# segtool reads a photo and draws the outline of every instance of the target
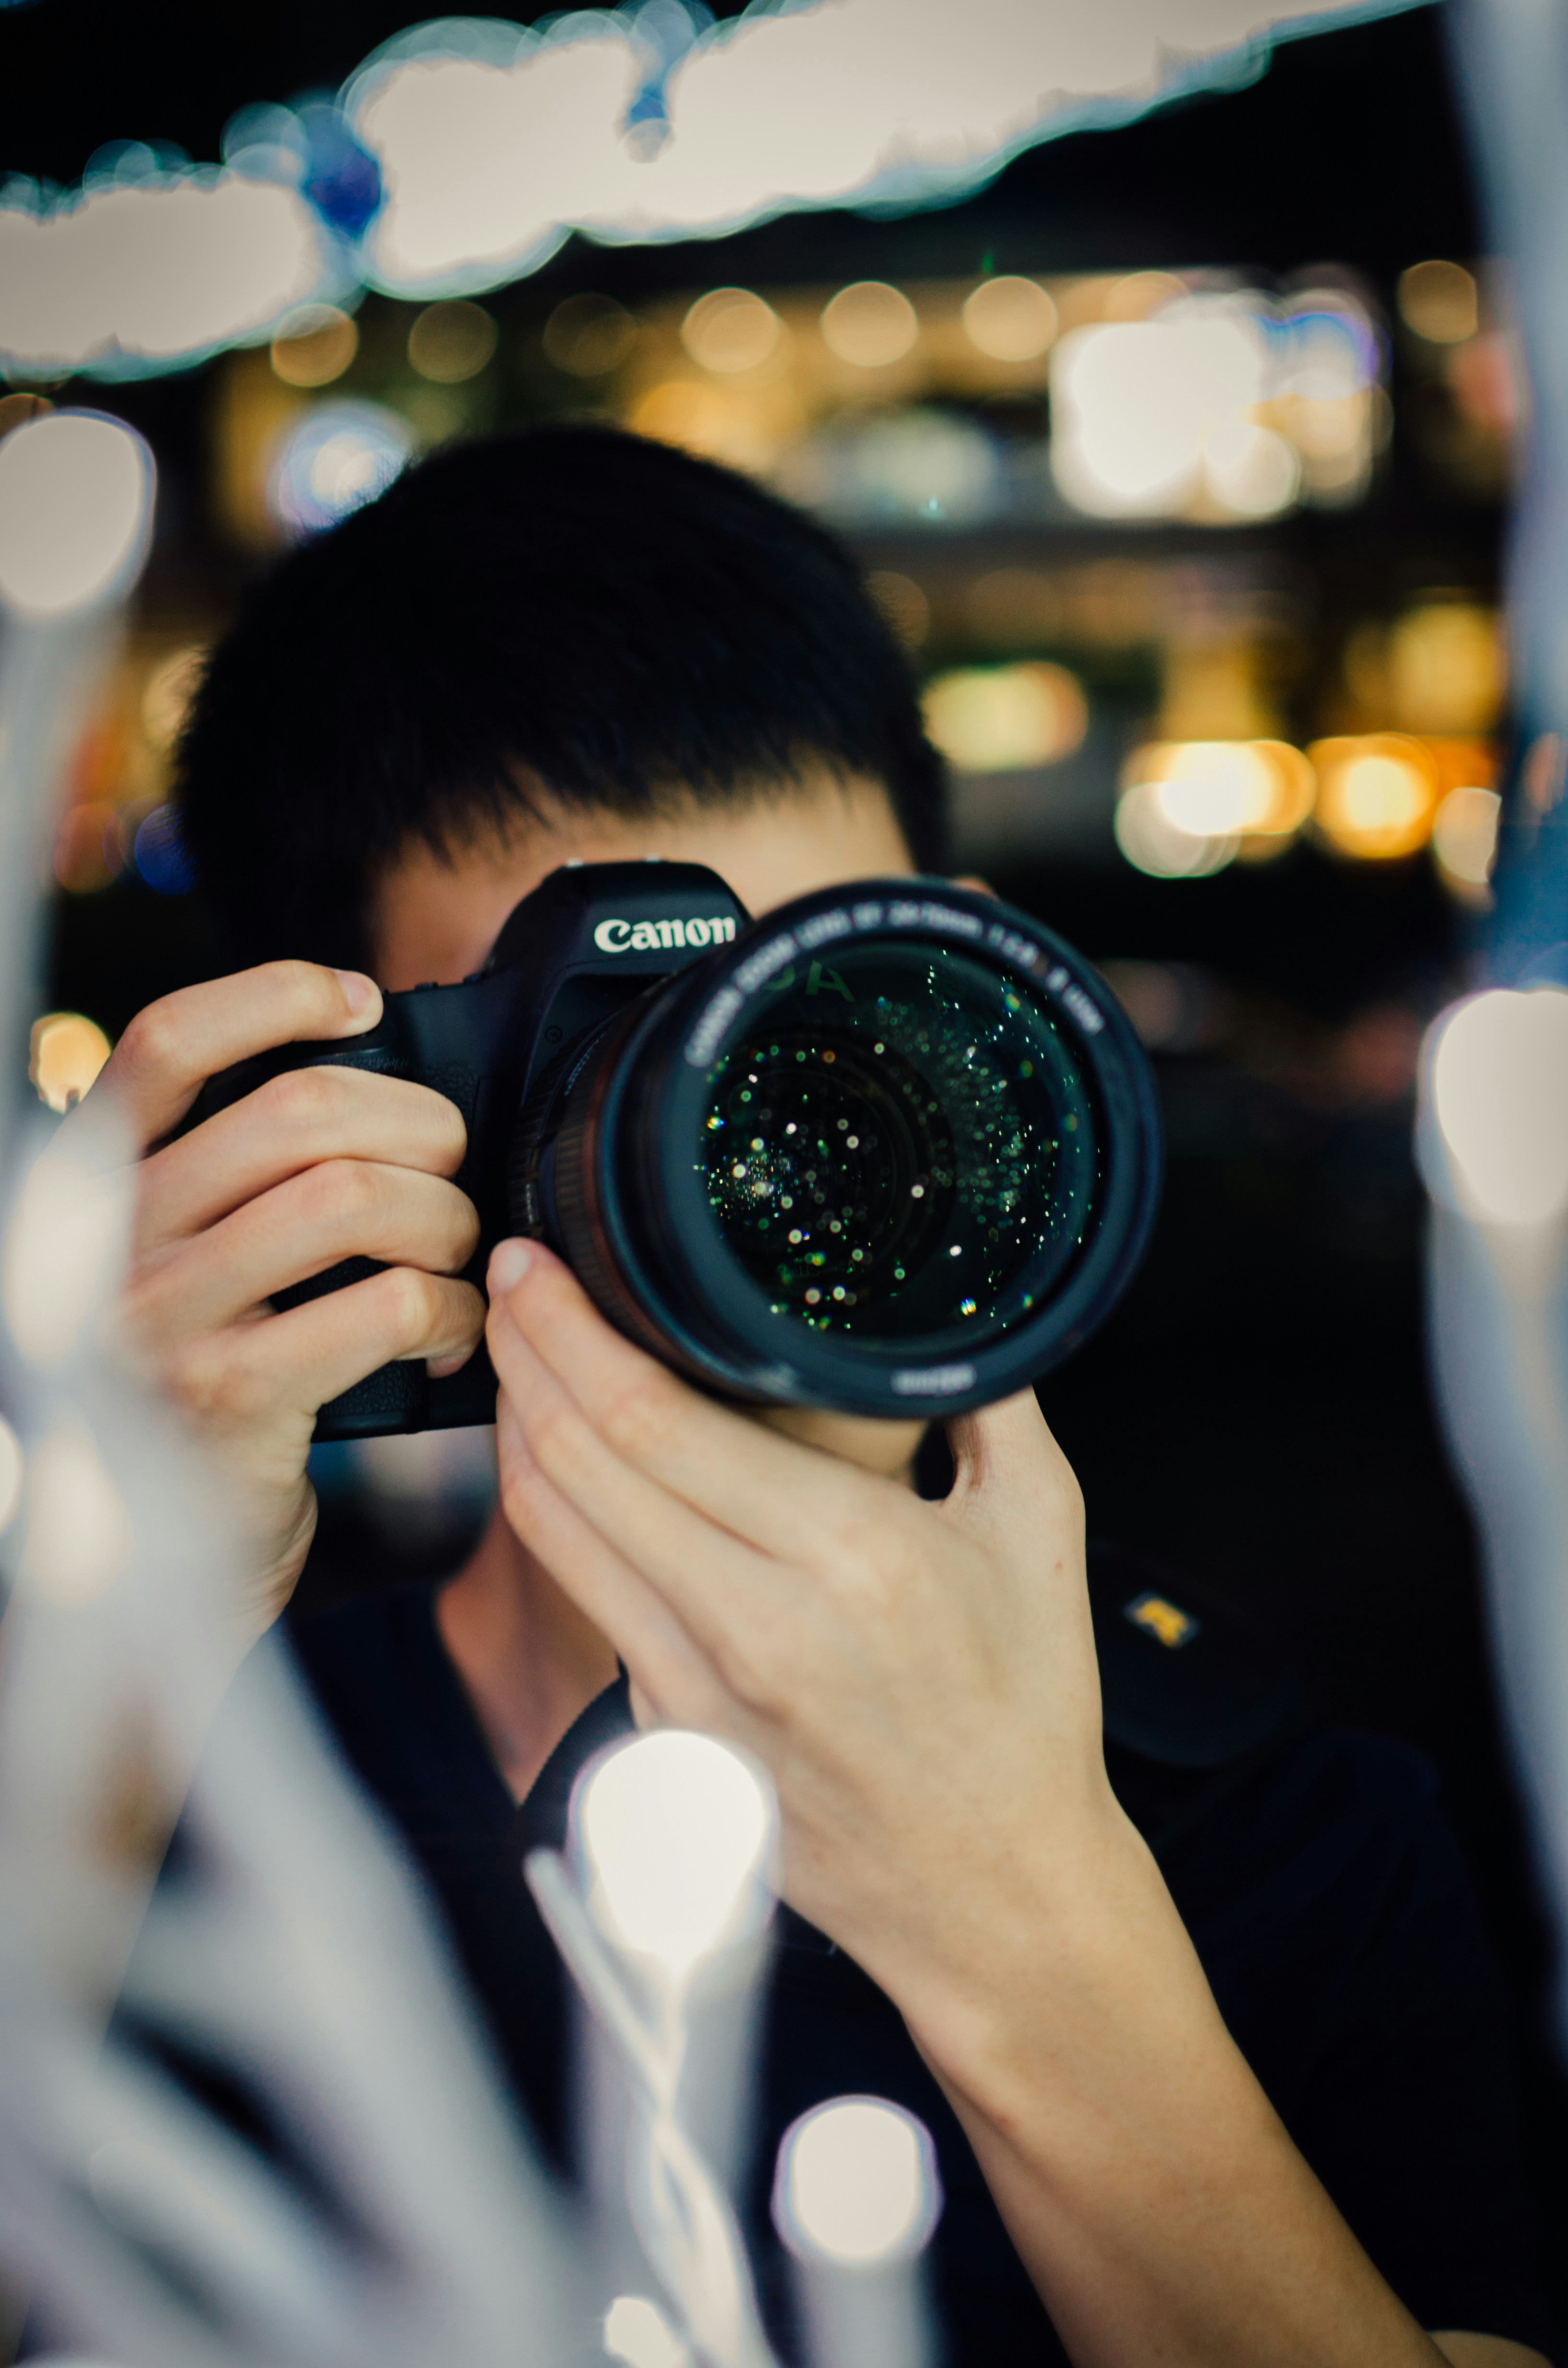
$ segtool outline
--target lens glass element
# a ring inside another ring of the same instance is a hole
[[[722,1240],[779,1317],[901,1351],[944,1336],[954,1349],[1005,1332],[1062,1283],[1085,1240],[1099,1159],[1099,1131],[1083,1065],[1046,1008],[1017,976],[957,951],[903,940],[865,942],[780,973],[752,1003],[710,1073],[698,1166]]]

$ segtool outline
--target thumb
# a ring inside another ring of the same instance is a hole
[[[946,1427],[954,1463],[955,1480],[943,1509],[967,1528],[983,1527],[994,1522],[1044,1524],[1054,1533],[1065,1526],[1081,1535],[1084,1508],[1076,1479],[1031,1390],[949,1421]]]

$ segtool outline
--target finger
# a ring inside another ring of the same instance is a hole
[[[479,1221],[472,1202],[446,1179],[378,1163],[353,1159],[327,1161],[285,1181],[199,1235],[142,1267],[127,1291],[123,1308],[134,1330],[166,1339],[214,1330],[256,1310],[278,1292],[318,1274],[345,1258],[359,1255],[437,1274],[457,1272],[469,1261],[478,1243]]]
[[[632,1677],[634,1697],[642,1695],[657,1720],[708,1727],[724,1713],[725,1692],[711,1665],[656,1588],[553,1486],[529,1453],[514,1405],[504,1388],[497,1407],[497,1456],[503,1508],[516,1534],[588,1619],[608,1638]]]
[[[990,1524],[1016,1531],[1022,1520],[1046,1543],[1060,1536],[1066,1543],[1082,1537],[1083,1504],[1075,1474],[1046,1422],[1032,1389],[947,1423],[947,1431],[954,1461],[954,1483],[948,1497],[935,1509],[973,1532]]]
[[[1035,1462],[1056,1447],[1032,1388],[948,1421],[945,1427],[954,1463],[954,1486],[973,1491],[1002,1485],[1014,1468]]]
[[[285,960],[176,992],[146,1008],[131,1022],[92,1090],[118,1098],[142,1142],[156,1142],[183,1117],[204,1082],[236,1062],[284,1043],[351,1038],[374,1027],[382,1013],[380,989],[363,973]]]
[[[574,1508],[606,1543],[652,1584],[734,1691],[755,1691],[753,1666],[743,1641],[745,1631],[769,1621],[768,1604],[777,1593],[778,1566],[619,1456],[517,1329],[506,1307],[492,1305],[486,1338],[499,1380],[510,1402],[521,1446],[557,1495]]]
[[[811,1473],[812,1520],[819,1525],[866,1512],[876,1484],[836,1457],[782,1436],[699,1394],[605,1322],[568,1269],[538,1244],[501,1244],[488,1281],[493,1305],[502,1299],[518,1331],[619,1456],[766,1554],[796,1559],[812,1544],[801,1514],[802,1474]],[[517,1256],[527,1258],[520,1278],[511,1281]]]
[[[471,1355],[483,1334],[485,1303],[472,1285],[409,1267],[391,1269],[288,1312],[181,1341],[161,1363],[162,1375],[171,1394],[204,1430],[238,1431],[268,1425],[289,1411],[312,1417],[320,1406],[389,1362],[420,1360],[444,1363]]]
[[[444,1095],[411,1081],[345,1067],[314,1066],[285,1072],[144,1161],[139,1174],[138,1247],[142,1252],[208,1227],[294,1174],[335,1157],[378,1162],[443,1177],[455,1175],[467,1147],[462,1114]]]

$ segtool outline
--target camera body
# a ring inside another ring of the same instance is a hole
[[[827,887],[751,920],[724,882],[706,868],[656,860],[561,868],[513,910],[483,969],[460,984],[387,995],[377,1029],[347,1042],[280,1047],[211,1081],[196,1119],[290,1068],[337,1064],[408,1079],[445,1094],[464,1117],[468,1151],[455,1180],[478,1210],[481,1240],[466,1273],[481,1289],[494,1243],[519,1232],[550,1243],[610,1323],[699,1385],[751,1403],[811,1404],[881,1417],[954,1414],[1022,1388],[1074,1350],[1115,1304],[1137,1266],[1156,1206],[1161,1160],[1153,1081],[1131,1025],[1092,966],[1030,916],[947,882],[903,877]],[[495,1378],[482,1347],[459,1373],[432,1382],[419,1360],[387,1366],[320,1409],[318,1440],[485,1423],[494,1418]],[[287,1308],[373,1273],[373,1262],[355,1258],[274,1295]]]
[[[432,985],[388,995],[376,1029],[342,1043],[288,1046],[237,1065],[208,1089],[199,1114],[237,1100],[273,1075],[306,1065],[350,1066],[427,1085],[455,1102],[469,1132],[466,1156],[454,1180],[479,1212],[481,1242],[464,1275],[481,1287],[494,1244],[514,1233],[540,1230],[539,1209],[513,1211],[508,1188],[525,1197],[528,1125],[601,1030],[655,981],[685,968],[706,949],[733,942],[750,916],[722,881],[704,867],[653,860],[597,865],[569,864],[551,874],[508,917],[483,970],[454,985]],[[494,1421],[496,1381],[483,1344],[459,1373],[433,1381],[419,1360],[388,1365],[321,1409],[314,1435],[321,1441]],[[374,1272],[373,1261],[356,1258],[276,1295],[275,1305],[294,1306]]]

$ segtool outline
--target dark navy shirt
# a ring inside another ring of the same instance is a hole
[[[1224,1781],[1192,1783],[1124,1749],[1109,1752],[1113,1782],[1152,1842],[1228,2025],[1294,2139],[1378,2268],[1423,2326],[1503,2335],[1550,2352],[1554,2340],[1531,2279],[1531,2216],[1518,2168],[1503,1994],[1463,1868],[1437,1810],[1431,1771],[1405,1750],[1367,1736],[1309,1732],[1244,1757]],[[632,1726],[623,1683],[596,1700],[562,1741],[520,1809],[499,1775],[437,1631],[428,1588],[371,1598],[301,1622],[293,1634],[300,1663],[350,1763],[404,1839],[437,1898],[533,2132],[559,2163],[571,2167],[563,2094],[569,2011],[564,1975],[520,1874],[528,1850],[562,1844],[572,1782],[595,1749]],[[786,2126],[811,2105],[844,2092],[878,2093],[917,2112],[936,2140],[946,2203],[931,2257],[950,2368],[1040,2368],[1064,2356],[995,2211],[965,2137],[891,2003],[852,1962],[788,1911],[781,1912],[767,1999],[759,2142],[749,2219],[765,2308],[783,2327],[787,2282],[765,2209],[774,2152]]]

